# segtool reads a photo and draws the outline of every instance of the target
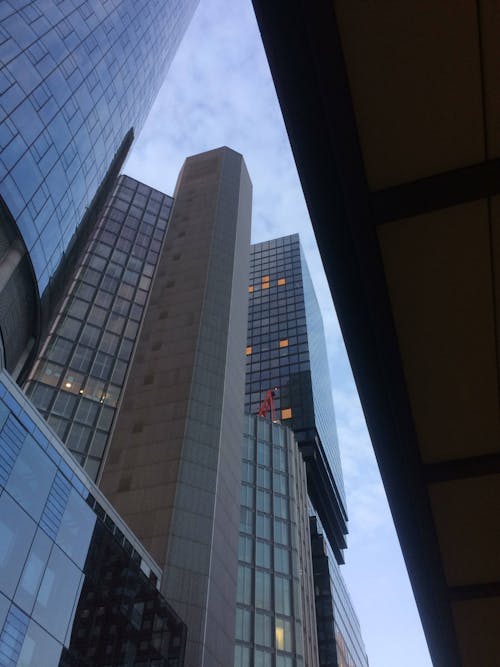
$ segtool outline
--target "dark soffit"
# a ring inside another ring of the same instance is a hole
[[[332,1],[318,0],[312,12],[306,0],[252,0],[310,215],[332,294],[372,440],[432,657],[440,667],[455,667],[460,661],[450,605],[411,412],[376,234],[376,222],[366,181],[343,56]]]

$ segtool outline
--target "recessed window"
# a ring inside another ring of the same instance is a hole
[[[247,356],[252,354],[252,346],[247,346],[246,349],[246,354]]]
[[[291,408],[286,408],[281,410],[281,418],[284,419],[290,419],[292,416],[292,412]]]
[[[279,347],[281,348],[288,347],[288,339],[283,339],[279,341]]]
[[[286,279],[284,278],[279,278],[277,282],[279,286],[280,285],[285,285],[286,283]]]

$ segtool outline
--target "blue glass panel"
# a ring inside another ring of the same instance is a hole
[[[57,469],[29,434],[25,440],[10,476],[7,487],[11,494],[30,515],[37,521],[39,520],[50,490]]]
[[[34,536],[36,525],[5,490],[0,497],[0,591],[9,597],[13,596],[29,550]]]
[[[71,486],[67,479],[58,471],[55,477],[45,506],[40,521],[40,525],[51,538],[55,539],[60,527],[62,518],[66,509],[71,490]]]
[[[28,627],[21,650],[18,662],[18,667],[56,667],[59,663],[62,649],[62,645],[53,638],[37,624],[31,621]]]
[[[67,505],[61,520],[60,527],[57,536],[57,543],[76,564],[83,569],[86,559],[96,520],[96,517],[94,513],[82,498],[75,490],[71,490]]]
[[[58,547],[54,546],[39,589],[32,617],[60,641],[64,642],[67,630],[72,618],[72,614],[83,576],[81,572],[72,562]]]
[[[52,542],[42,530],[38,529],[34,539],[19,582],[14,599],[15,603],[25,611],[31,613],[52,546]]]
[[[29,621],[28,617],[16,607],[12,605],[6,619],[0,638],[0,665],[8,667],[15,667],[18,663],[18,659],[27,629]]]

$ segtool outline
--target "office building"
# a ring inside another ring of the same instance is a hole
[[[244,361],[251,206],[251,185],[242,157],[226,147],[186,159],[178,181],[169,225],[139,337],[99,483],[106,496],[164,570],[160,589],[188,627],[185,667],[213,666],[226,667],[233,662],[240,488],[244,377]]]
[[[270,391],[274,410],[268,409],[268,417],[275,418],[292,429],[305,465],[307,482],[308,507],[296,506],[295,511],[311,521],[312,561],[311,568],[314,580],[319,666],[324,667],[345,664],[355,667],[366,667],[368,663],[357,618],[339,570],[339,564],[344,562],[345,539],[347,515],[325,339],[321,315],[299,239],[297,234],[252,245],[248,291],[249,303],[248,334],[246,352],[247,366],[245,400],[245,410],[254,415],[258,413]],[[268,539],[273,543],[278,539],[279,533]],[[274,658],[270,657],[269,665],[274,666]]]
[[[251,414],[257,414],[266,392],[276,388],[274,400],[277,417],[293,430],[307,464],[309,496],[319,514],[337,558],[342,563],[342,551],[345,547],[346,520],[345,497],[332,398],[325,341],[320,310],[297,234],[252,245],[250,266],[248,338],[246,352],[247,364],[245,410]]]
[[[292,431],[285,426],[262,417],[245,415],[242,455],[242,475],[235,642],[235,667],[315,667],[319,666],[313,578],[313,566],[309,528],[305,464]]]
[[[441,667],[487,667],[500,653],[498,622],[500,614],[500,531],[496,530],[500,502],[499,447],[500,440],[498,338],[500,182],[500,89],[499,64],[500,24],[496,2],[455,3],[414,0],[399,3],[319,2],[252,0],[310,214],[383,481],[433,662]]]
[[[119,171],[134,136],[139,132],[196,5],[196,0],[148,0],[140,5],[130,0],[121,3],[116,0],[77,3],[48,0],[44,2],[3,2],[0,9],[0,109],[1,115],[0,138],[0,328],[6,368],[17,376],[22,370],[61,293],[67,271],[80,244]]]
[[[340,569],[318,517],[312,511],[310,519],[310,534],[314,577],[315,603],[319,656],[319,664],[323,667],[334,667],[369,666],[362,638],[360,625],[348,591]]]
[[[120,176],[74,268],[74,274],[69,276],[66,296],[43,343],[25,387],[25,392],[91,478],[96,479],[129,365],[165,234],[172,204],[171,198],[126,176]]]
[[[161,570],[104,497],[82,472],[67,451],[5,370],[0,370],[0,664],[5,666],[42,667],[94,667],[98,665],[121,665],[150,667],[155,664],[182,666],[187,628],[159,592]]]

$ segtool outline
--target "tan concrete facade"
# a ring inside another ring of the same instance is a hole
[[[241,155],[224,148],[188,158],[179,177],[171,220],[103,472],[99,484],[123,518],[164,569],[162,591],[189,628],[185,667],[231,665],[233,657],[235,587],[239,509],[240,464],[246,323],[246,292],[251,209],[251,184]]]

